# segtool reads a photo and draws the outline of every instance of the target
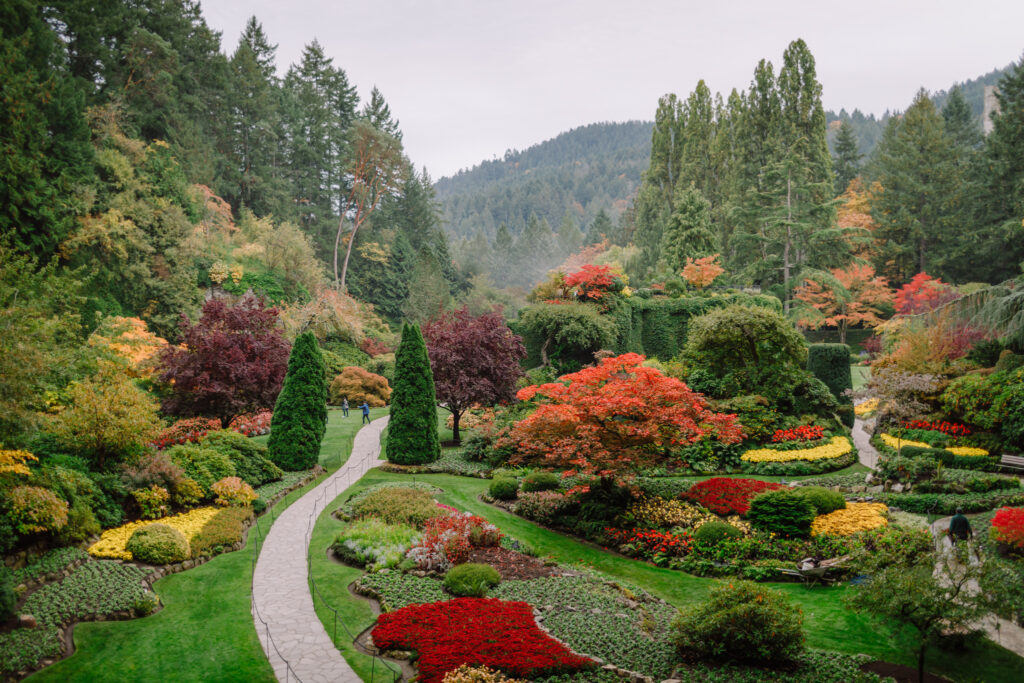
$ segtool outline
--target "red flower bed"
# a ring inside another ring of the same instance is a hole
[[[444,516],[432,518],[426,522],[422,538],[409,550],[409,557],[417,562],[418,568],[445,570],[451,566],[466,562],[472,547],[486,547],[498,545],[503,535],[496,527],[480,517],[458,512]]]
[[[800,426],[795,428],[783,430],[776,430],[772,438],[772,442],[776,443],[794,441],[811,441],[821,439],[824,435],[824,428],[819,426]]]
[[[938,421],[932,422],[920,420],[906,421],[903,426],[907,429],[926,430],[939,431],[953,437],[957,437],[968,436],[973,432],[964,424],[945,421]]]
[[[667,562],[669,558],[685,555],[689,548],[690,538],[687,534],[676,534],[650,529],[644,530],[640,529],[622,530],[611,528],[606,528],[605,533],[620,546],[631,546],[637,556],[654,562],[659,565]]]
[[[763,491],[783,488],[779,484],[750,479],[716,477],[696,484],[687,491],[683,493],[681,497],[695,502],[720,515],[745,514],[749,509],[749,501]]]
[[[1024,508],[1005,507],[999,509],[994,516],[991,523],[995,533],[995,540],[1004,543],[1018,550],[1024,550]]]
[[[200,440],[210,431],[220,430],[221,422],[215,419],[197,417],[183,420],[178,420],[170,427],[163,429],[151,445],[160,451],[174,445],[196,442]]]
[[[531,607],[526,602],[512,602],[483,598],[459,598],[449,601],[407,606],[394,612],[380,615],[372,634],[373,643],[382,650],[397,649],[418,651],[418,681],[425,683],[440,683],[446,673],[464,664],[497,668],[512,676],[530,678],[594,668],[594,661],[576,654],[537,628]]]

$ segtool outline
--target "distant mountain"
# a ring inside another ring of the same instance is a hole
[[[469,170],[438,180],[434,186],[443,210],[443,219],[450,232],[459,237],[472,237],[478,229],[491,241],[501,223],[507,224],[513,236],[521,233],[532,213],[556,229],[566,214],[582,229],[592,221],[600,209],[605,209],[616,220],[627,205],[649,163],[652,122],[631,121],[623,123],[598,123],[576,128],[522,151],[510,150],[500,159],[485,161]]]

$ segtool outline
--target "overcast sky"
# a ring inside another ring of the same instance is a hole
[[[919,86],[936,91],[1020,59],[1024,48],[1024,0],[860,0],[851,3],[785,0],[748,2],[737,0],[618,0],[362,0],[200,0],[207,22],[222,33],[225,52],[232,53],[248,16],[256,15],[277,50],[279,75],[300,58],[302,48],[316,37],[366,100],[373,85],[379,87],[401,125],[407,154],[417,166],[426,166],[434,179],[503,154],[509,148],[523,149],[574,127],[600,121],[652,119],[658,97],[669,91],[685,96],[702,77],[714,93],[747,87],[758,59],[768,58],[778,67],[788,42],[803,37],[815,57],[826,109],[859,108],[867,114],[906,108]]]

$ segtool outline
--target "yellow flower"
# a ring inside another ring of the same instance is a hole
[[[841,436],[835,436],[825,445],[804,449],[779,451],[765,448],[761,449],[754,449],[747,451],[741,456],[741,460],[749,462],[786,462],[800,460],[809,461],[838,458],[851,452],[853,448],[848,438]]]
[[[858,503],[850,502],[845,509],[837,510],[828,514],[816,517],[812,524],[811,531],[812,535],[830,535],[847,536],[855,533],[880,527],[888,523],[884,515],[888,509],[886,505],[879,503]]]
[[[888,446],[894,449],[898,450],[902,447],[932,448],[932,446],[924,442],[900,439],[892,435],[886,433],[881,435],[881,440]],[[945,449],[957,456],[964,457],[979,457],[988,456],[989,452],[985,449],[970,447],[953,447]]]
[[[864,416],[876,410],[879,404],[879,399],[875,398],[871,398],[855,406],[854,412],[858,416]]]
[[[88,550],[89,554],[95,557],[129,560],[133,559],[131,553],[124,549],[132,534],[139,528],[155,522],[151,520],[140,520],[104,531],[99,540],[94,543]],[[170,526],[181,532],[190,542],[194,537],[221,509],[216,507],[205,507],[194,509],[188,512],[156,520],[156,522]]]

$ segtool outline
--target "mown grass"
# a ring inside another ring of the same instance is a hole
[[[252,681],[276,681],[273,672],[262,650],[251,614],[251,585],[253,560],[258,554],[261,535],[252,531],[244,551],[222,554],[200,567],[161,579],[153,585],[165,608],[150,617],[128,621],[82,623],[74,629],[75,654],[29,677],[33,681]],[[355,411],[343,419],[340,411],[330,411],[327,432],[320,451],[320,463],[330,471],[338,468],[347,460],[355,434],[360,426],[360,417]],[[290,494],[259,520],[264,535],[272,519],[306,491],[315,486],[314,482]],[[371,410],[371,420],[386,414],[387,409]]]

